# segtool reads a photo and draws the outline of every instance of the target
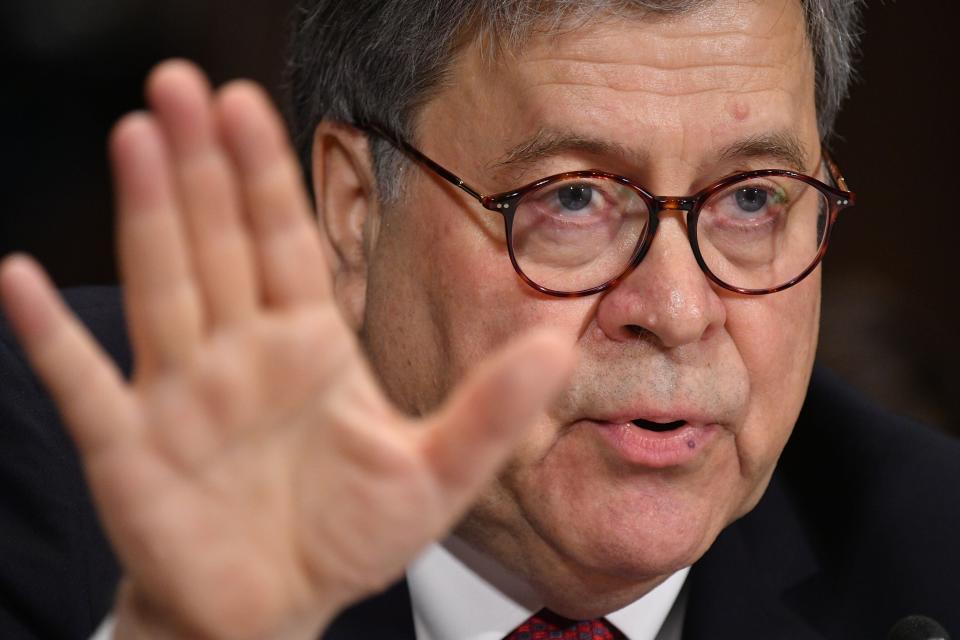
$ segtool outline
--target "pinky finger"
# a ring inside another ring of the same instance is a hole
[[[86,459],[128,434],[130,428],[131,400],[120,372],[87,331],[67,309],[39,265],[27,256],[13,256],[0,264],[0,297],[14,331],[21,343],[34,370],[48,388],[82,454]]]

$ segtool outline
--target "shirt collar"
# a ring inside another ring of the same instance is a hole
[[[532,589],[520,578],[508,572],[492,559],[478,552],[455,537],[451,537],[442,544],[433,544],[408,568],[407,573],[418,640],[442,640],[452,638],[460,640],[500,640],[542,607]],[[605,617],[624,633],[629,640],[654,640],[674,605],[690,567],[677,571],[645,596]]]

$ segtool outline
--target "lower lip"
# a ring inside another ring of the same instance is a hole
[[[622,458],[631,463],[651,468],[664,468],[682,465],[697,458],[719,434],[720,427],[715,424],[696,426],[688,424],[668,432],[656,432],[637,427],[631,423],[619,424],[589,420],[584,423],[593,426],[605,440]]]

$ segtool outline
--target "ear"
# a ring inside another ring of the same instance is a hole
[[[330,245],[328,249],[333,275],[334,295],[346,321],[356,331],[360,330],[364,317],[369,259],[375,245],[379,224],[378,201],[367,137],[357,129],[343,124],[324,121],[316,127],[312,150],[312,174],[317,214]]]

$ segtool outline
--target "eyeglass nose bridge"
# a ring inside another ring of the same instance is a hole
[[[614,286],[636,268],[643,261],[651,247],[658,231],[660,220],[659,214],[664,211],[682,211],[695,217],[701,198],[694,197],[653,196],[647,195],[649,211],[649,223],[646,232],[639,242],[624,274],[608,285]],[[698,244],[693,232],[693,225],[689,224],[689,220],[685,220],[684,224],[695,260],[706,275],[712,279],[713,277],[700,254]]]
[[[683,197],[658,196],[653,199],[654,203],[654,213],[658,213],[661,211],[683,211],[690,212],[695,208],[698,202],[697,198]]]

